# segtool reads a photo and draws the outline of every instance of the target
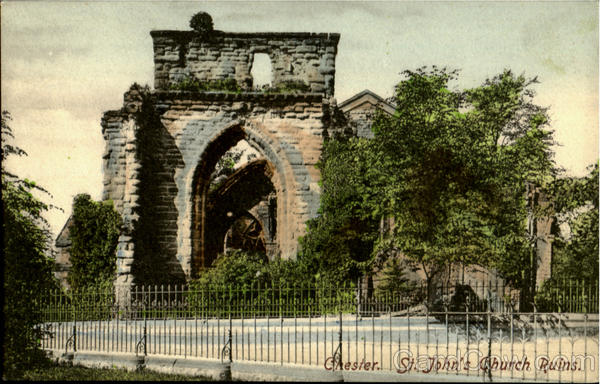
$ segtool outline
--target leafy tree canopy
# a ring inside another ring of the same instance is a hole
[[[421,266],[429,280],[450,262],[476,264],[497,269],[510,281],[521,287],[529,281],[533,239],[528,236],[526,222],[531,210],[525,198],[528,184],[546,186],[559,171],[555,166],[551,149],[553,141],[546,110],[533,104],[534,93],[530,88],[537,80],[515,75],[507,70],[473,89],[455,90],[448,85],[458,77],[458,72],[434,67],[403,72],[405,78],[396,87],[393,102],[397,109],[393,116],[377,113],[373,125],[374,138],[370,140],[352,138],[326,142],[320,164],[323,186],[320,216],[308,224],[308,234],[303,238],[300,258],[320,271],[334,270],[332,274],[341,279],[367,272],[375,266],[380,266],[393,251],[399,251]],[[394,230],[384,236],[377,226],[384,218],[393,218]]]
[[[371,256],[375,239],[378,235],[378,222],[370,213],[366,202],[369,198],[368,182],[365,177],[375,162],[374,152],[369,150],[370,144],[366,139],[348,138],[339,140],[329,140],[325,142],[319,167],[321,171],[322,185],[321,205],[318,217],[307,222],[307,234],[300,241],[301,252],[298,260],[308,271],[312,271],[311,277],[334,283],[353,281],[372,270],[373,259]]]
[[[409,257],[419,262],[428,277],[434,275],[441,266],[453,261],[497,268],[504,276],[517,285],[523,285],[529,277],[528,262],[532,242],[527,236],[526,220],[528,211],[525,199],[526,184],[547,185],[558,171],[553,163],[551,147],[553,141],[545,109],[532,103],[534,94],[530,87],[537,81],[508,71],[487,80],[479,87],[462,91],[450,89],[449,82],[457,78],[457,72],[435,67],[429,70],[404,71],[406,78],[396,86],[396,113],[392,118],[381,114],[375,120],[373,146],[382,162],[372,170],[372,187],[379,198],[370,200],[374,214],[392,215],[396,223],[391,239],[382,246],[391,243]]]

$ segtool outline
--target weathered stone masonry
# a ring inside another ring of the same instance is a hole
[[[226,33],[218,31],[205,38],[199,38],[195,31],[151,31],[154,42],[155,86],[156,90],[166,90],[171,85],[190,76],[201,80],[234,79],[243,87],[249,90],[252,86],[251,70],[255,52],[269,54],[272,67],[272,85],[276,86],[286,81],[302,81],[310,87],[310,92],[324,93],[326,97],[333,96],[335,68],[335,60],[339,38],[339,34],[313,33]]]
[[[125,95],[123,109],[104,113],[102,126],[106,147],[104,158],[104,199],[112,199],[124,219],[124,230],[118,245],[117,285],[129,286],[135,283],[157,283],[189,279],[201,268],[209,266],[213,257],[204,251],[212,219],[207,214],[208,179],[218,159],[239,141],[244,140],[260,153],[266,164],[265,173],[270,179],[276,195],[276,252],[270,252],[271,257],[295,258],[298,238],[303,234],[306,220],[316,215],[319,204],[319,173],[315,166],[321,153],[324,113],[333,89],[335,57],[339,35],[298,33],[250,34],[217,32],[210,37],[204,38],[192,31],[153,31],[155,58],[155,91],[134,85]],[[170,86],[183,78],[192,76],[202,80],[232,78],[247,89],[253,84],[250,74],[253,56],[255,52],[269,53],[273,67],[273,85],[286,81],[301,81],[310,86],[311,93],[297,95],[283,94],[200,92],[170,91]]]

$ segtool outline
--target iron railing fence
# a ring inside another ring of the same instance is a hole
[[[56,290],[45,293],[43,308],[47,321],[104,320],[127,316],[131,318],[202,318],[219,317],[224,318],[305,317],[342,313],[366,316],[402,312],[420,305],[428,311],[488,311],[507,313],[519,310],[519,292],[497,281],[489,282],[447,285],[433,285],[428,288],[424,285],[403,286],[396,289],[361,289],[352,284],[339,285],[310,283],[297,285],[269,283],[260,283],[240,287],[217,285],[188,286],[184,285],[138,286],[123,290],[110,287],[81,289],[68,291]],[[547,312],[598,313],[598,283],[566,282],[565,285],[545,286],[543,293],[536,296],[537,310]]]
[[[598,313],[599,309],[599,290],[598,281],[591,282],[582,280],[558,280],[554,279],[545,282],[542,287],[538,287],[535,298],[536,305],[539,310],[548,312],[593,313]]]
[[[441,311],[429,310],[427,306],[412,307],[400,312],[374,310],[367,313],[344,313],[340,310],[333,314],[313,312],[309,315],[298,310],[291,318],[281,309],[275,317],[268,310],[263,318],[261,312],[229,311],[216,316],[210,311],[190,313],[186,307],[169,314],[142,310],[148,293],[157,294],[160,290],[140,291],[144,300],[134,299],[126,303],[113,302],[107,313],[113,314],[100,319],[92,319],[85,315],[86,308],[73,309],[67,305],[57,307],[47,306],[43,308],[47,321],[42,325],[49,336],[42,341],[42,348],[64,352],[85,352],[128,353],[140,356],[166,355],[181,358],[202,358],[313,366],[328,370],[390,371],[399,374],[473,375],[485,380],[514,379],[583,382],[598,380],[598,318],[597,314],[494,312],[489,294],[486,311],[471,311],[468,305],[462,310],[451,310],[447,301]],[[165,294],[171,299],[185,292],[165,289]]]

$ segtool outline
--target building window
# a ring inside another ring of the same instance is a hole
[[[268,55],[264,53],[254,53],[254,59],[252,65],[251,71],[251,75],[253,79],[253,87],[259,89],[265,86],[270,86],[272,79],[272,70],[271,61]]]

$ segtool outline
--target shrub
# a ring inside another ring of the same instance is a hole
[[[24,180],[6,170],[2,161],[3,254],[4,261],[3,308],[3,380],[17,379],[22,377],[24,371],[33,367],[43,366],[48,363],[38,341],[44,336],[44,332],[37,326],[43,321],[40,304],[43,293],[58,286],[52,274],[53,261],[49,256],[50,234],[48,225],[42,214],[51,207],[33,196],[33,191],[46,191],[30,180]],[[7,138],[14,137],[8,123],[11,119],[10,114],[4,110],[1,117],[2,160],[11,154],[26,155],[24,151],[7,143]]]
[[[227,254],[218,256],[211,269],[204,271],[199,278],[190,283],[191,293],[188,298],[191,310],[218,315],[228,312],[235,316],[251,312],[260,316],[296,315],[312,313],[335,313],[339,311],[350,312],[354,307],[354,284],[337,285],[333,280],[321,279],[317,274],[315,278],[304,263],[293,260],[275,260],[268,263],[265,255],[260,253],[235,250]],[[312,305],[296,306],[302,299],[305,304],[311,301]]]
[[[189,24],[192,29],[198,32],[203,35],[207,35],[213,31],[213,24],[212,17],[208,13],[204,12],[199,12],[192,16]]]
[[[80,194],[75,197],[73,208],[73,222],[69,232],[72,243],[70,259],[72,267],[68,275],[68,283],[75,289],[92,285],[99,285],[104,282],[113,280],[116,267],[116,251],[122,220],[119,214],[114,210],[112,201],[94,202],[88,194]]]
[[[213,262],[212,268],[204,271],[200,274],[199,278],[193,281],[191,285],[196,287],[209,286],[230,286],[236,288],[256,284],[256,281],[265,281],[264,270],[267,264],[267,258],[263,253],[255,252],[249,252],[238,250],[233,250],[226,254],[219,255],[217,259]]]

